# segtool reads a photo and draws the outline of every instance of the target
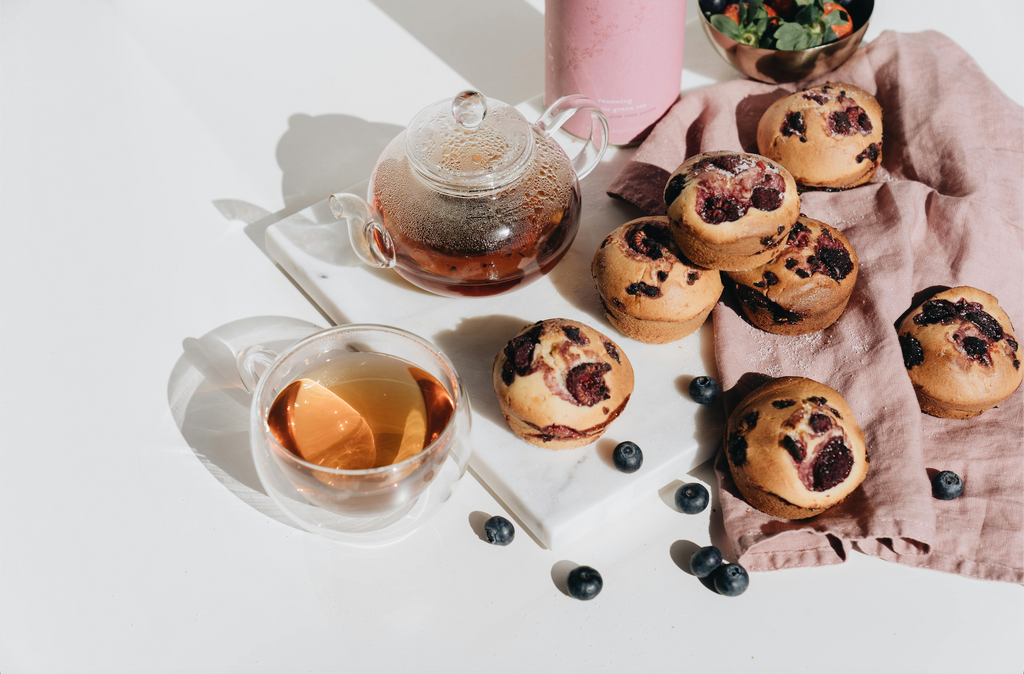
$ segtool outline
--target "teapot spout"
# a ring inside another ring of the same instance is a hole
[[[371,205],[357,195],[344,193],[330,195],[329,206],[335,217],[346,221],[351,243],[358,257],[367,265],[378,268],[390,268],[396,264],[395,248],[392,240],[383,224],[383,218]]]

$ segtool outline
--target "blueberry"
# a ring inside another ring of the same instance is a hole
[[[747,588],[749,584],[749,578],[747,572],[742,566],[735,564],[726,564],[719,567],[713,574],[713,583],[718,593],[724,596],[737,596],[743,593]]]
[[[698,578],[705,578],[711,575],[715,570],[719,568],[722,562],[722,555],[718,548],[714,546],[709,546],[700,549],[691,556],[690,563],[691,572]]]
[[[958,498],[962,493],[964,488],[964,484],[961,478],[955,473],[951,471],[942,471],[935,475],[932,481],[932,488],[934,497],[943,500],[950,500]]]
[[[705,376],[698,376],[691,381],[689,387],[689,392],[693,401],[699,404],[708,404],[714,401],[719,392],[719,385],[715,379]]]
[[[599,594],[603,586],[602,578],[599,572],[588,566],[581,566],[574,569],[568,574],[567,581],[567,589],[570,596],[580,600],[591,600]]]
[[[686,514],[697,514],[705,510],[709,502],[709,495],[707,490],[703,485],[695,483],[688,483],[679,487],[675,495],[675,501],[677,506]]]
[[[484,525],[484,530],[485,536],[488,542],[495,545],[505,546],[509,544],[513,541],[515,534],[515,529],[511,522],[500,516],[493,516],[486,521]]]
[[[643,455],[639,446],[632,442],[627,441],[619,444],[615,447],[612,457],[615,467],[622,472],[627,473],[631,473],[635,472],[642,466],[643,460]]]
[[[702,11],[706,13],[715,14],[723,13],[728,3],[728,0],[699,0],[699,5]]]

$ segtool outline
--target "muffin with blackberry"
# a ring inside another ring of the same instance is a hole
[[[731,414],[727,424],[724,441],[728,463],[735,483],[748,503],[767,514],[788,519],[803,519],[820,514],[843,500],[859,486],[868,472],[865,438],[844,398],[830,387],[810,379],[799,377],[785,377],[768,382],[749,394]]]
[[[634,389],[634,371],[624,352],[605,335],[584,324],[564,319],[550,319],[526,326],[510,340],[496,358],[492,369],[492,382],[504,416],[513,432],[528,443],[544,448],[559,449],[578,447],[593,443],[624,410]]]
[[[923,412],[936,417],[963,419],[976,416],[1002,402],[1017,390],[1024,376],[1021,366],[1019,345],[1009,318],[992,295],[972,287],[962,286],[939,293],[910,312],[901,323],[898,334],[906,368]]]
[[[796,335],[819,331],[833,324],[845,309],[856,282],[859,264],[852,245],[841,232],[822,222],[801,216],[791,231],[777,258],[767,264],[752,270],[726,273],[727,281],[739,301],[744,315],[758,328],[775,334]]]
[[[786,167],[799,185],[811,188],[844,189],[867,183],[876,172],[882,161],[882,110],[876,98],[852,84],[829,83],[796,92],[780,99],[771,105],[761,118],[757,131],[758,152]]]
[[[698,266],[709,269],[730,270],[752,269],[768,262],[777,255],[777,248],[785,239],[799,214],[800,202],[795,183],[788,171],[776,162],[758,155],[727,151],[718,151],[695,155],[681,164],[666,183],[665,198],[671,230],[683,254]]]
[[[665,343],[684,338],[701,327],[724,288],[718,271],[696,268],[680,251],[672,235],[667,217],[645,217],[626,223],[615,230],[605,238],[595,255],[591,268],[607,317],[620,332],[634,339],[648,343]]]

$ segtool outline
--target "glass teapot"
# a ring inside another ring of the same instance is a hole
[[[608,123],[597,104],[582,96],[566,96],[554,102],[532,126],[515,108],[472,91],[463,91],[452,100],[441,100],[423,109],[385,149],[376,164],[370,180],[367,202],[353,194],[332,194],[329,205],[337,218],[346,220],[353,248],[366,265],[393,269],[410,282],[436,294],[452,296],[482,296],[502,293],[528,284],[551,270],[569,249],[578,230],[581,200],[579,181],[595,167],[607,149]],[[578,111],[591,113],[591,135],[582,151],[571,161],[551,135]]]

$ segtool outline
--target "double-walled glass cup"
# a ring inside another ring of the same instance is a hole
[[[470,456],[470,407],[465,388],[452,363],[430,343],[410,333],[393,327],[363,324],[330,328],[301,340],[278,355],[254,344],[238,355],[238,368],[244,384],[254,394],[250,416],[250,438],[258,473],[270,496],[304,528],[344,540],[347,534],[365,535],[393,528],[409,531],[434,513],[445,502],[464,473]],[[365,352],[395,357],[432,375],[446,390],[453,404],[452,414],[435,440],[411,457],[395,464],[360,470],[330,469],[304,460],[281,444],[268,423],[268,415],[280,392],[290,384],[335,359]],[[309,504],[322,511],[310,513]]]

